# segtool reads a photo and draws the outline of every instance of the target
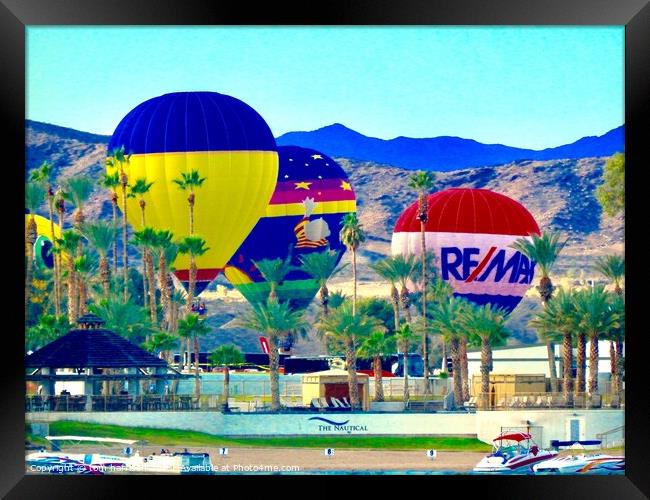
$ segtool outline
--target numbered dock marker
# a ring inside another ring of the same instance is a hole
[[[433,460],[434,459],[435,459],[437,455],[437,451],[432,449],[430,449],[426,451],[426,456]]]
[[[223,447],[219,449],[219,454],[223,456],[227,456],[229,451],[228,448]]]
[[[326,456],[330,458],[333,457],[334,453],[334,449],[330,448],[326,448],[324,453],[325,455]]]

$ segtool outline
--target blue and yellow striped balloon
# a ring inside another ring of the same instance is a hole
[[[146,225],[159,229],[169,229],[178,239],[189,235],[188,193],[180,190],[172,181],[195,169],[207,180],[197,190],[194,211],[194,234],[205,239],[210,251],[196,259],[198,270],[195,290],[198,295],[217,276],[233,253],[262,216],[274,189],[278,170],[278,158],[275,140],[266,122],[254,109],[234,97],[214,92],[177,92],[156,97],[140,104],[125,116],[116,128],[108,146],[109,152],[123,146],[126,154],[132,154],[129,163],[124,165],[130,184],[143,177],[154,184],[144,198],[146,205]],[[138,199],[127,198],[127,219],[136,230],[142,229]],[[175,274],[186,287],[189,277],[189,257],[180,254],[175,263]]]

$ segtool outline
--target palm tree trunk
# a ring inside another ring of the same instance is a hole
[[[410,309],[410,299],[408,290],[403,282],[402,282],[400,293],[400,299],[402,308],[405,312],[406,318],[409,325],[412,321]]]
[[[598,332],[590,334],[589,366],[589,395],[598,394],[598,358],[599,354],[598,349]]]
[[[199,343],[198,336],[195,334],[193,338],[193,345],[195,364],[195,393],[197,400],[200,396],[201,382],[200,376],[199,355]]]
[[[616,339],[617,361],[617,376],[615,382],[615,393],[618,397],[621,404],[622,402],[622,397],[623,393],[622,386],[624,372],[623,345],[623,341],[621,336]]]
[[[163,313],[162,326],[169,331],[171,322],[169,303],[170,302],[169,291],[167,285],[167,275],[164,251],[161,249],[158,262],[158,286],[160,290],[161,298],[161,302]]]
[[[324,284],[320,289],[320,295],[321,303],[323,310],[323,316],[327,316],[329,312],[329,305],[328,307],[329,299],[329,291],[326,284]]]
[[[358,387],[358,380],[356,368],[356,354],[354,340],[349,340],[346,349],[346,356],[350,402],[353,410],[361,408]]]
[[[197,270],[192,251],[189,254],[190,261],[189,276],[188,291],[187,295],[186,304],[188,315],[191,311],[194,296],[195,282],[196,278]]]
[[[480,368],[481,378],[481,408],[488,408],[489,384],[490,361],[491,355],[491,349],[487,338],[483,337],[481,340],[481,364]]]
[[[374,399],[376,402],[380,402],[384,401],[383,383],[381,357],[377,355],[374,359],[373,364],[375,379],[375,395]]]
[[[29,309],[31,297],[34,255],[34,247],[37,237],[37,228],[34,216],[32,215],[29,219],[26,234],[27,257],[25,277],[25,318],[26,324],[29,320]]]
[[[128,178],[122,170],[121,176],[122,196],[121,202],[122,206],[122,233],[123,255],[123,268],[124,290],[124,302],[128,302],[128,286],[129,282],[128,277],[128,257],[127,234],[127,212],[126,193],[126,189],[128,182]]]
[[[143,260],[142,264],[143,272],[142,270],[143,282],[143,299],[144,307],[147,308],[148,304],[148,285],[150,285],[150,282],[148,282],[149,271],[149,267],[151,263],[148,259],[148,252],[149,254],[148,248],[142,247],[142,254]],[[140,199],[139,205],[141,210],[141,219],[142,229],[146,228],[145,227],[145,207],[144,200]]]
[[[391,283],[391,289],[390,293],[394,314],[394,322],[395,332],[399,329],[400,318],[399,307],[399,294],[397,289],[394,283]]]
[[[58,262],[58,276],[59,298],[62,305],[63,297],[63,277],[62,266],[63,262],[62,257],[62,253],[58,250],[54,257]],[[63,225],[64,205],[62,199],[60,205],[58,201],[57,202],[58,224],[61,231],[63,231]]]
[[[554,344],[548,340],[546,343],[549,366],[550,377],[551,387],[552,392],[559,392],[559,386],[557,377],[555,357],[555,353]]]
[[[59,266],[56,254],[53,254],[53,262],[54,266],[53,270],[55,303],[55,316],[58,317],[61,315],[61,298],[60,294],[61,292],[59,284]],[[54,230],[54,223],[53,219],[54,215],[53,196],[52,186],[50,186],[48,190],[48,205],[50,224],[50,236],[52,245],[54,245],[56,241]]]
[[[455,337],[451,339],[451,352],[453,372],[454,407],[460,406],[463,400],[463,395],[460,354],[460,342],[458,338]]]
[[[110,295],[110,269],[106,253],[101,253],[100,255],[99,268],[100,276],[102,283],[104,298],[108,299]]]
[[[189,215],[189,235],[193,237],[194,231],[194,219],[193,210],[194,206],[195,196],[193,192],[190,192],[189,197],[188,195]]]
[[[403,400],[405,404],[409,404],[408,403],[410,399],[410,395],[408,381],[409,362],[408,357],[408,345],[403,351],[403,375],[404,381]]]
[[[352,313],[354,317],[356,315],[357,297],[357,279],[356,270],[357,272],[356,265],[356,249],[352,248],[352,260],[353,264],[352,268],[353,278],[353,296]]]
[[[565,403],[567,407],[572,406],[573,401],[572,398],[573,392],[572,381],[572,361],[573,357],[572,352],[572,344],[571,331],[567,332],[564,332],[563,337],[563,386]]]
[[[76,303],[76,295],[75,293],[76,289],[74,263],[72,256],[69,256],[68,261],[68,281],[67,298],[68,302],[67,306],[68,312],[68,321],[70,324],[74,324],[77,318]]]
[[[429,367],[429,341],[427,325],[427,305],[426,296],[427,284],[426,261],[426,251],[425,224],[422,219],[420,223],[421,235],[421,249],[422,271],[422,303],[423,325],[422,354],[423,360],[424,394],[430,394]],[[419,201],[420,209],[420,213],[426,212],[426,198],[423,193],[420,193]]]
[[[463,398],[463,402],[470,400],[469,382],[468,369],[467,346],[467,338],[463,336],[460,339],[460,346],[461,368],[461,373]]]
[[[112,200],[112,216],[113,226],[117,227],[117,211],[118,201],[117,192],[114,190]],[[117,236],[113,242],[113,253],[112,257],[113,263],[113,275],[117,277],[118,255]]]
[[[279,355],[277,343],[277,336],[273,334],[268,336],[269,350],[269,370],[270,380],[271,402],[271,409],[277,412],[280,408],[279,385]]]
[[[612,394],[614,391],[615,380],[617,375],[617,369],[616,371],[617,366],[616,353],[614,340],[610,340],[609,348],[610,358],[610,383]]]
[[[150,251],[146,248],[147,276],[149,297],[150,317],[153,325],[157,327],[157,306],[155,293],[156,289],[155,285],[154,266],[152,255]]]
[[[78,316],[82,316],[87,313],[87,288],[85,280],[80,277],[77,281],[78,287],[78,297],[79,303]]]
[[[578,336],[576,360],[577,369],[576,374],[576,393],[585,393],[585,383],[586,379],[585,375],[586,367],[586,337],[584,333],[579,333]]]
[[[224,388],[223,390],[224,410],[228,412],[229,389],[230,377],[229,369],[228,365],[225,365],[224,370]]]

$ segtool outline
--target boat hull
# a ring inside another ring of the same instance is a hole
[[[531,470],[534,465],[547,460],[557,455],[551,452],[541,451],[536,455],[530,454],[526,455],[522,455],[507,459],[500,455],[490,455],[481,460],[473,470],[475,472],[498,472],[502,473],[515,472],[522,472]]]

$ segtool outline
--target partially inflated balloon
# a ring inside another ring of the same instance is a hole
[[[126,154],[132,153],[129,163],[124,165],[130,184],[140,177],[154,183],[144,198],[146,205],[146,226],[171,230],[178,239],[189,235],[188,192],[180,190],[173,180],[196,169],[205,180],[201,187],[195,189],[194,234],[206,240],[209,251],[196,259],[198,269],[196,288],[197,295],[218,275],[230,257],[263,214],[274,188],[278,169],[278,161],[275,140],[266,122],[254,109],[236,98],[213,92],[179,92],[156,97],[136,106],[118,125],[109,143],[109,151],[123,146]],[[138,199],[127,198],[127,219],[137,231],[142,228]],[[180,254],[175,262],[177,278],[187,287],[189,278],[189,256]]]
[[[356,200],[354,192],[344,171],[336,162],[326,155],[314,150],[293,146],[280,146],[278,150],[280,165],[275,190],[267,207],[266,212],[230,260],[224,271],[226,277],[252,304],[266,301],[270,291],[270,284],[266,282],[253,262],[265,259],[286,259],[291,253],[293,266],[300,266],[300,256],[329,249],[339,252],[339,261],[346,248],[339,240],[340,222],[346,214],[356,211]],[[319,289],[319,284],[307,274],[301,271],[291,271],[277,289],[279,300],[286,300],[294,310],[307,307]]]
[[[503,307],[510,312],[515,308],[533,282],[535,263],[510,246],[517,239],[540,233],[539,228],[534,218],[524,206],[509,197],[486,189],[447,189],[428,196],[428,220],[425,225],[425,237],[427,250],[431,250],[436,254],[439,276],[452,286],[456,295],[467,299],[479,305],[486,304]],[[405,210],[399,217],[394,230],[391,249],[393,254],[421,254],[420,222],[418,218],[418,203],[416,202]]]
[[[53,243],[51,237],[51,229],[50,220],[44,217],[34,214],[34,218],[37,229],[37,238],[34,244],[34,261],[37,266],[50,269],[54,268],[54,256],[52,252]],[[54,222],[54,238],[57,239],[61,238],[61,231],[58,225]],[[25,226],[26,230],[31,215],[26,213],[25,218]]]

